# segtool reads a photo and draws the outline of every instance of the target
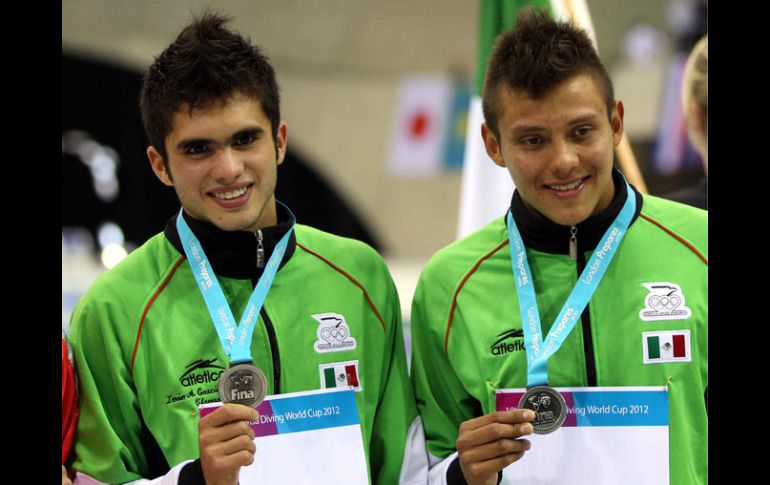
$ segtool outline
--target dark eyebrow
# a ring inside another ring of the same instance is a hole
[[[180,141],[176,146],[177,150],[185,151],[193,146],[200,145],[208,145],[213,141],[209,139],[197,138],[193,139],[185,139]]]
[[[594,122],[597,118],[598,116],[594,114],[589,114],[587,115],[581,116],[574,119],[570,121],[569,125],[576,125],[588,122]]]
[[[532,132],[542,131],[544,129],[542,126],[532,125],[520,125],[522,126],[517,126],[510,132],[515,136],[519,135],[523,133]]]
[[[523,125],[514,127],[511,131],[512,136],[519,136],[525,133],[536,133],[543,130],[545,128],[543,126],[535,125]],[[573,126],[589,122],[595,122],[598,116],[598,115],[592,113],[590,114],[582,115],[570,120],[568,124],[569,126]]]
[[[238,131],[231,136],[231,140],[236,140],[243,136],[250,136],[256,138],[260,137],[266,131],[261,127],[249,127]]]
[[[228,142],[231,142],[243,136],[251,136],[258,139],[265,131],[265,129],[261,127],[256,126],[242,129],[236,132],[230,136]],[[180,140],[176,146],[177,149],[184,151],[193,146],[200,145],[208,145],[216,142],[215,140],[203,138],[192,138]]]

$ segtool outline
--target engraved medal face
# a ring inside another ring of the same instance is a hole
[[[528,389],[521,399],[518,407],[521,409],[531,409],[536,413],[536,417],[532,422],[534,434],[547,434],[553,432],[561,426],[566,418],[566,402],[559,392],[552,388],[547,386],[536,386]]]
[[[237,403],[256,408],[264,399],[266,395],[267,383],[266,377],[262,370],[250,363],[239,363],[231,366],[222,373],[219,380],[218,387],[219,396],[223,403]]]

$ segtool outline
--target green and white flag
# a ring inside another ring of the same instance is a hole
[[[481,96],[487,61],[495,40],[500,33],[513,27],[519,11],[524,7],[549,8],[551,14],[559,18],[572,18],[576,23],[587,31],[596,44],[596,39],[585,0],[482,0],[481,4],[474,94],[471,98],[468,119],[457,235],[460,239],[504,214],[509,206],[514,187],[512,180],[506,169],[497,166],[491,161],[486,153],[481,135],[481,126],[483,119]]]

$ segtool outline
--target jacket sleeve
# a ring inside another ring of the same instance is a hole
[[[388,305],[383,314],[386,324],[387,337],[386,344],[390,347],[390,351],[386,353],[385,382],[378,404],[374,419],[370,452],[371,479],[374,484],[426,484],[427,464],[427,457],[424,446],[423,432],[418,415],[408,374],[399,298],[394,285],[390,277],[388,283],[390,296]]]
[[[199,465],[195,468],[197,461],[183,462],[170,469],[162,456],[148,457],[143,434],[148,433],[143,424],[138,397],[135,392],[130,365],[134,331],[118,328],[133,320],[126,312],[116,296],[87,294],[75,308],[70,325],[70,341],[78,377],[80,400],[80,411],[74,448],[75,458],[73,468],[77,473],[75,483],[85,484],[137,482],[170,485],[186,483],[203,483]]]
[[[448,357],[444,344],[451,302],[451,291],[443,286],[444,280],[432,284],[424,271],[418,282],[413,301],[411,318],[412,352],[411,377],[419,413],[423,422],[426,444],[430,462],[430,483],[464,483],[455,480],[458,470],[455,444],[461,423],[479,415],[481,410],[477,402],[465,389]]]
[[[129,317],[116,310],[117,304],[108,296],[98,301],[90,291],[75,308],[70,325],[71,330],[70,337],[79,380],[81,405],[75,449],[76,459],[73,465],[75,470],[106,483],[123,483],[141,478],[149,468],[139,439],[142,426],[138,399],[134,391],[130,366],[130,356],[126,356],[117,327],[130,321]]]

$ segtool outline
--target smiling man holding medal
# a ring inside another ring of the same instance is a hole
[[[280,477],[299,470],[319,484],[326,479],[311,462],[346,460],[335,483],[397,483],[404,477],[419,479],[420,462],[425,463],[422,433],[407,373],[398,296],[384,261],[372,248],[360,242],[334,236],[297,223],[289,208],[275,199],[277,166],[283,162],[287,144],[287,124],[280,119],[278,86],[269,60],[246,39],[224,27],[228,19],[208,12],[188,25],[150,67],[141,94],[142,116],[150,143],[147,152],[153,171],[163,183],[174,188],[183,208],[170,219],[165,229],[96,281],[74,310],[70,334],[81,386],[81,412],[75,447],[79,483],[133,483],[235,485],[257,482],[241,475],[249,465],[277,469],[266,476]],[[328,398],[333,404],[317,409],[277,410],[291,402],[318,402]],[[309,453],[321,432],[330,445],[319,453]],[[307,431],[306,438],[285,438],[296,431]],[[355,456],[341,451],[353,441]],[[274,454],[276,443],[293,444]],[[345,471],[360,470],[355,480]],[[273,441],[255,442],[256,435]],[[410,467],[401,468],[408,454]]]
[[[485,227],[437,253],[426,266],[417,285],[412,309],[412,377],[431,463],[430,482],[479,484],[514,483],[701,484],[707,481],[707,301],[708,255],[706,211],[638,193],[613,166],[613,153],[623,134],[624,104],[614,98],[612,83],[587,33],[568,23],[552,21],[545,12],[529,11],[521,15],[515,28],[499,37],[489,60],[483,94],[484,124],[480,127],[488,154],[495,164],[508,169],[516,187],[509,212]]]

